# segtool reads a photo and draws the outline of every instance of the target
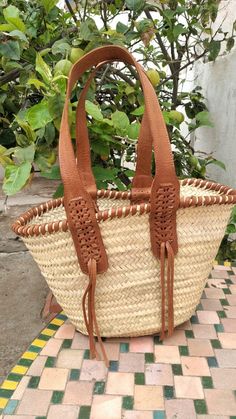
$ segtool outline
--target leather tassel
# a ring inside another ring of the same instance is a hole
[[[90,352],[90,357],[93,358],[99,359],[99,355],[96,349],[94,331],[94,327],[96,333],[101,350],[106,366],[109,367],[109,361],[107,357],[103,342],[102,341],[96,317],[95,306],[95,295],[97,272],[97,265],[95,259],[90,259],[88,263],[88,269],[89,283],[85,291],[82,299],[82,303],[84,319],[89,338]],[[86,299],[88,296],[88,316],[86,310]]]
[[[165,339],[165,335],[166,325],[165,323],[166,319],[165,306],[166,308],[166,298],[165,275],[165,262],[167,257],[167,282],[168,304],[168,336],[172,336],[174,329],[174,320],[173,297],[173,293],[174,271],[174,253],[171,245],[168,241],[166,242],[162,242],[160,248],[160,259],[161,281],[161,298],[162,302],[161,313],[161,319],[162,325],[160,338],[161,340]]]

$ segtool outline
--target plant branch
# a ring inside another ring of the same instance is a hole
[[[173,65],[171,62],[171,58],[165,46],[159,33],[157,31],[155,35],[162,52],[170,68],[172,74],[175,70]],[[151,14],[149,10],[150,9],[145,9],[145,13],[148,19],[150,19],[153,23],[154,26],[154,22]]]
[[[65,0],[66,5],[75,23],[77,24],[77,19],[75,14],[73,10],[69,1],[70,0]]]

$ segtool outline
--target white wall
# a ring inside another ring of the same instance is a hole
[[[236,188],[236,48],[234,48],[229,55],[221,56],[213,63],[196,63],[194,71],[197,78],[194,83],[203,87],[203,92],[206,98],[208,107],[211,114],[211,118],[214,124],[214,128],[201,128],[196,131],[194,142],[194,146],[195,150],[201,150],[209,153],[213,151],[214,157],[224,162],[227,170],[225,171],[213,165],[209,166],[208,174],[212,179],[221,183],[230,185]],[[222,27],[224,31],[231,30],[233,22],[236,20],[236,0],[221,2],[222,6],[216,25],[220,23],[225,15],[226,17]]]

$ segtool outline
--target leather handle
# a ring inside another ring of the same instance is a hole
[[[87,80],[85,85],[80,95],[76,111],[76,153],[77,165],[82,175],[84,184],[87,190],[95,200],[97,193],[96,183],[93,174],[91,164],[89,141],[85,107],[85,102],[88,91],[92,81],[96,73],[103,65],[111,62],[111,60],[98,64]],[[134,177],[132,181],[131,197],[131,201],[135,203],[149,199],[149,195],[145,194],[145,190],[150,188],[153,180],[151,172],[152,148],[152,140],[147,119],[147,114],[145,110],[142,120],[140,132],[137,144],[137,148],[136,169]],[[83,138],[83,142],[79,140]]]
[[[106,60],[118,60],[135,66],[138,73],[143,90],[147,115],[147,121],[152,138],[156,165],[156,172],[151,189],[151,202],[150,229],[152,249],[155,256],[160,257],[160,246],[163,241],[170,241],[175,254],[177,250],[176,213],[179,202],[179,183],[176,176],[170,144],[166,128],[154,89],[140,66],[126,49],[118,46],[110,45],[95,49],[84,56],[72,67],[69,76],[65,104],[62,117],[59,144],[59,153],[62,179],[64,184],[65,196],[65,207],[70,228],[77,252],[80,265],[83,272],[88,272],[88,263],[90,259],[96,259],[98,272],[104,272],[107,268],[108,264],[105,250],[96,218],[95,208],[91,197],[84,187],[80,172],[77,168],[71,140],[68,118],[68,107],[71,93],[76,81],[90,68]],[[171,198],[168,204],[168,192]],[[81,141],[87,140],[81,137]]]

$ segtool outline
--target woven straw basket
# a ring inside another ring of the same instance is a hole
[[[169,329],[171,334],[174,327],[190,318],[198,303],[222,238],[236,198],[236,191],[219,184],[197,179],[176,180],[168,137],[155,94],[148,80],[140,67],[125,49],[115,46],[106,46],[93,51],[85,56],[74,65],[70,74],[66,101],[62,121],[59,151],[61,171],[65,189],[65,197],[53,200],[31,209],[17,219],[12,229],[23,238],[57,300],[78,330],[90,336],[90,349],[94,351],[93,335],[110,337],[148,335]],[[137,168],[131,191],[96,190],[89,158],[88,136],[85,125],[84,101],[89,82],[80,98],[78,114],[77,140],[78,150],[76,163],[69,135],[67,112],[69,99],[75,82],[86,69],[103,61],[119,59],[135,66],[140,76],[146,104],[137,153]],[[150,174],[150,167],[152,143],[155,151],[157,172],[153,180]],[[155,141],[161,141],[161,156],[157,157],[160,146],[155,148]],[[150,133],[150,139],[145,139],[144,132]],[[150,115],[153,107],[155,113]]]

